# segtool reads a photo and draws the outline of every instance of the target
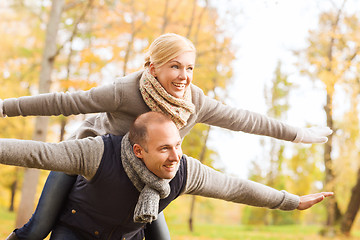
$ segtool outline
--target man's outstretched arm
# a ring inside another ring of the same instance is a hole
[[[58,143],[47,143],[29,140],[5,139],[0,139],[0,163],[3,164],[48,170],[59,171],[75,175],[82,175],[87,178],[90,178],[94,176],[101,160],[104,149],[103,141],[101,137],[97,137],[93,138],[88,138],[77,140],[71,140]]]
[[[321,201],[326,197],[330,196],[334,193],[321,193],[308,195],[300,197],[285,191],[279,191],[270,187],[251,181],[229,176],[214,170],[202,164],[197,160],[187,156],[188,175],[186,185],[183,193],[221,199],[238,203],[241,203],[253,206],[265,207],[273,209],[290,210],[298,209],[300,210],[304,210]]]

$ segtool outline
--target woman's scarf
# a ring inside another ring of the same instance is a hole
[[[195,112],[195,107],[192,102],[191,95],[191,87],[187,88],[184,94],[184,98],[177,98],[168,93],[161,85],[155,77],[149,72],[149,68],[146,68],[140,80],[140,91],[145,102],[149,107],[153,111],[162,112],[169,116],[173,120],[179,130],[186,125],[189,118],[191,114]]]
[[[133,151],[133,149],[129,141],[128,132],[123,138],[121,144],[121,158],[124,169],[130,180],[140,193],[137,204],[134,211],[134,222],[141,223],[150,223],[157,219],[158,214],[159,200],[168,197],[170,193],[170,187],[169,183],[171,179],[162,179],[158,177],[149,170],[148,170],[143,161],[136,157]]]

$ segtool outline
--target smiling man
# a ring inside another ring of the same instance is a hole
[[[181,157],[183,156],[181,146],[182,140],[177,129],[174,125],[172,121],[168,121],[167,117],[163,119],[163,116],[156,113],[150,114],[157,117],[150,118],[140,117],[134,124],[130,131],[130,141],[133,147],[133,150],[136,156],[143,161],[147,168],[158,177],[164,179],[172,179],[175,175],[178,169]]]
[[[151,222],[156,219],[158,214],[172,201],[182,194],[190,194],[216,198],[256,206],[282,210],[307,209],[333,193],[318,193],[300,197],[283,191],[279,191],[269,187],[250,181],[228,176],[212,169],[202,164],[196,159],[183,155],[181,147],[181,138],[178,130],[174,123],[163,113],[149,112],[139,116],[132,125],[129,133],[124,136],[107,135],[100,137],[66,141],[59,143],[45,143],[33,141],[6,139],[0,139],[0,163],[21,166],[59,171],[79,175],[75,184],[59,217],[59,221],[53,229],[51,239],[77,240],[82,239],[130,239],[143,240],[145,224]],[[18,239],[14,233],[7,239]]]

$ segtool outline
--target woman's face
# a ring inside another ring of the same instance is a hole
[[[192,80],[193,76],[193,71],[195,63],[195,52],[189,51],[183,53],[166,63],[160,67],[156,67],[152,64],[150,64],[150,71],[153,76],[156,77],[159,82],[164,88],[168,93],[177,98],[183,98],[184,94],[186,90],[189,86]]]

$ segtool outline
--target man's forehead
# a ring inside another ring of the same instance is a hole
[[[148,143],[152,143],[159,146],[164,145],[172,145],[177,143],[180,141],[181,143],[181,138],[178,130],[175,125],[171,122],[167,122],[169,123],[161,124],[155,124],[151,126],[148,127],[148,131],[147,138]]]

